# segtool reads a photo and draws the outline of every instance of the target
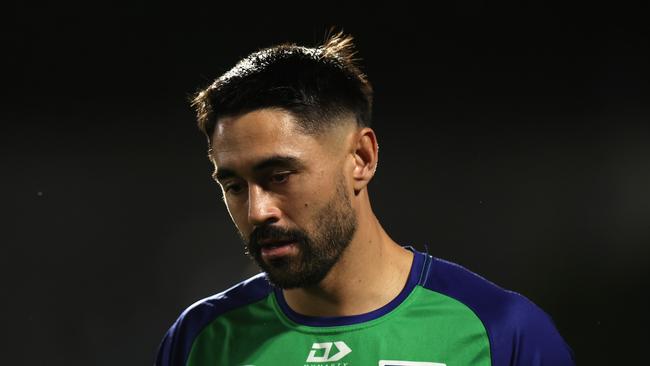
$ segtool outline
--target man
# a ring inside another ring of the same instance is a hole
[[[370,127],[372,86],[355,63],[352,38],[338,33],[316,49],[284,44],[251,54],[194,98],[200,128],[208,137],[210,158],[215,166],[214,177],[221,186],[226,206],[252,257],[264,272],[188,308],[171,327],[160,346],[156,365],[229,365],[361,366],[520,365],[573,365],[572,353],[555,328],[548,316],[523,296],[502,289],[459,266],[394,243],[372,212],[367,188],[378,164],[378,140]]]

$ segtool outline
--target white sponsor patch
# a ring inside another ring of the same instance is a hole
[[[305,362],[311,363],[315,363],[334,362],[340,360],[347,355],[353,351],[342,341],[333,342],[315,343],[313,344],[308,356]],[[339,351],[331,356],[330,356],[333,346]],[[316,356],[317,352],[321,352],[319,351],[324,350],[323,356]]]

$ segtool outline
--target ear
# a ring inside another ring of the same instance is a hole
[[[378,160],[378,147],[376,135],[371,128],[366,127],[358,131],[356,137],[353,154],[354,158],[354,167],[353,174],[355,195],[365,188],[375,174]]]

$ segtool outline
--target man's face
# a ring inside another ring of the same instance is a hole
[[[229,213],[246,245],[248,253],[267,274],[271,282],[282,288],[306,287],[318,284],[335,264],[352,239],[356,229],[356,216],[351,204],[349,186],[346,179],[345,168],[350,162],[347,145],[350,126],[336,127],[318,137],[304,134],[297,129],[290,114],[276,109],[262,109],[239,116],[220,120],[212,139],[212,157],[216,167],[215,176],[222,188]]]

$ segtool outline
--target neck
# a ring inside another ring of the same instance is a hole
[[[296,313],[309,316],[346,316],[362,314],[375,310],[387,304],[401,292],[408,278],[413,254],[393,241],[383,229],[370,208],[367,215],[360,215],[357,230],[351,242],[338,261],[319,285],[311,287],[282,290],[287,303]]]

